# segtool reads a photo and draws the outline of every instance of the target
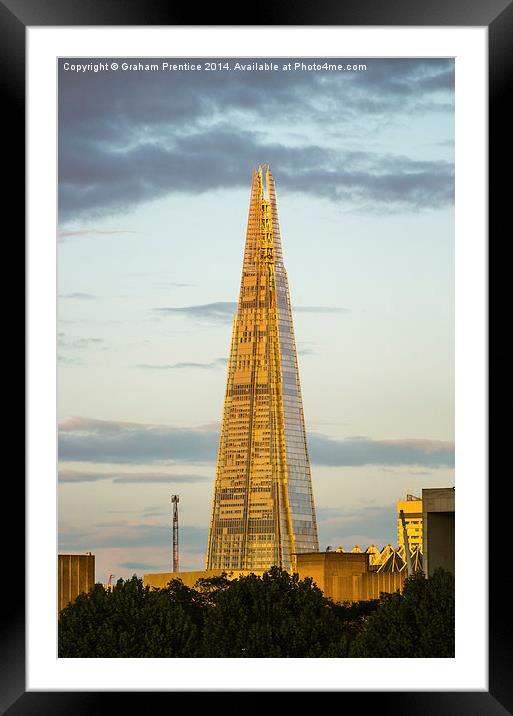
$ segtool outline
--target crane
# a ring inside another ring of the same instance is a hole
[[[400,517],[402,524],[403,534],[405,549],[405,553],[407,569],[407,574],[409,575],[413,574],[412,562],[408,536],[404,511],[400,509]]]

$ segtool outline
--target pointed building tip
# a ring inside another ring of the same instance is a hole
[[[267,172],[271,173],[271,171],[270,166],[268,162],[265,162],[264,164],[256,166],[253,169],[253,174],[257,174],[257,175],[261,172],[267,171]]]

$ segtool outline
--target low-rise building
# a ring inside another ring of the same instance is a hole
[[[144,574],[143,579],[144,585],[156,588],[163,588],[173,579],[180,579],[184,585],[192,588],[199,579],[205,579],[222,576],[224,574],[230,579],[236,579],[241,576],[246,576],[252,573],[259,575],[263,574],[263,571],[235,570],[212,569],[208,570],[189,571],[179,572],[165,572]]]
[[[58,610],[59,612],[71,602],[73,602],[80,593],[89,591],[95,585],[95,556],[90,551],[85,554],[58,554]]]
[[[320,552],[318,553],[297,554],[297,571],[301,579],[311,577],[316,585],[322,590],[325,596],[336,602],[355,601],[363,601],[379,598],[382,592],[392,593],[397,591],[401,591],[407,575],[406,569],[374,571],[370,567],[370,554],[366,552]]]

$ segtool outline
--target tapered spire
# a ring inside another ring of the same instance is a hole
[[[317,529],[287,277],[284,267],[277,210],[275,182],[267,164],[253,172],[238,310],[234,318],[207,555],[207,569],[264,570],[276,565],[289,569],[295,567],[295,553],[318,551]]]

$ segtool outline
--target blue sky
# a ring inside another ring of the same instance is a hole
[[[180,494],[182,568],[203,567],[234,304],[238,295],[252,168],[269,161],[276,181],[285,264],[288,270],[321,547],[395,543],[395,500],[426,487],[454,485],[454,219],[454,61],[357,59],[368,66],[364,72],[83,72],[59,71],[59,175],[58,298],[59,509],[59,551],[93,551],[97,557],[97,580],[170,568],[170,494]]]

